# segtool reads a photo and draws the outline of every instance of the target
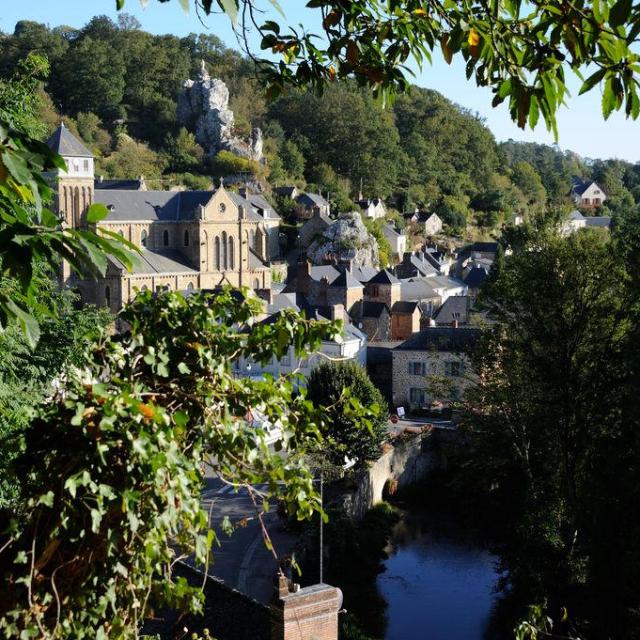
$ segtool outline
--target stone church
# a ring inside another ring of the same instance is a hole
[[[68,171],[58,170],[52,177],[56,191],[55,210],[69,227],[86,227],[86,210],[93,203],[103,203],[110,213],[96,227],[118,233],[141,249],[131,273],[116,258],[109,258],[106,276],[96,280],[81,280],[64,264],[61,277],[63,285],[78,290],[84,302],[109,307],[114,313],[141,291],[212,289],[224,284],[253,288],[258,295],[267,296],[271,286],[271,270],[269,262],[277,248],[279,217],[262,196],[236,193],[221,187],[214,191],[157,191],[140,189],[142,181],[95,181],[93,154],[61,124],[48,141],[50,147],[65,159]]]

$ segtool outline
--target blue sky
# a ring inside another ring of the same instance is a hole
[[[613,114],[606,123],[601,117],[599,88],[578,98],[579,80],[568,82],[573,95],[558,115],[560,147],[574,151],[585,157],[596,158],[618,157],[635,162],[640,161],[640,121],[626,120],[622,114]],[[413,81],[418,85],[438,90],[450,99],[483,117],[498,140],[516,139],[552,144],[553,140],[542,124],[534,131],[522,131],[512,123],[505,104],[493,110],[490,105],[492,95],[490,90],[479,88],[465,78],[463,65],[460,61],[449,67],[436,52],[433,65],[425,68]],[[116,18],[115,0],[23,0],[9,3],[5,0],[0,21],[0,30],[10,33],[19,19],[35,20],[54,26],[63,24],[81,28],[92,16],[103,14]],[[204,26],[193,9],[185,14],[177,0],[162,4],[154,0],[150,0],[144,9],[139,0],[126,0],[126,11],[135,15],[145,29],[153,33],[172,33],[180,36],[193,32],[208,31],[217,35],[230,46],[237,46],[227,17],[218,15],[204,18]],[[315,12],[304,9],[305,0],[279,0],[289,23],[306,23],[312,31]]]

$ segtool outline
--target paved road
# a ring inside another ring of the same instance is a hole
[[[213,552],[213,561],[209,568],[209,574],[223,579],[225,583],[262,602],[269,602],[273,593],[277,564],[272,554],[265,546],[253,504],[245,488],[237,491],[216,478],[207,478],[202,498],[204,507],[211,513],[210,523],[219,538],[220,546],[215,546]],[[275,548],[280,557],[291,554],[296,538],[285,530],[276,513],[276,504],[271,502],[272,509],[264,518],[267,527]],[[254,518],[247,522],[245,526],[237,526],[231,536],[222,531],[221,524],[226,515],[234,525],[246,518]],[[256,486],[260,491],[265,486]]]

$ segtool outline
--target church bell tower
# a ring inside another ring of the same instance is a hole
[[[49,147],[63,157],[67,167],[66,171],[61,169],[57,170],[55,175],[56,211],[64,221],[67,226],[77,228],[86,226],[86,210],[94,201],[94,158],[92,152],[67,129],[63,122],[47,141]]]

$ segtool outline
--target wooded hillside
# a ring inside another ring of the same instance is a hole
[[[346,83],[335,84],[321,96],[307,92],[291,92],[269,105],[255,80],[252,62],[211,34],[191,34],[185,38],[144,33],[136,19],[123,13],[116,24],[105,16],[96,17],[80,30],[64,26],[52,28],[28,20],[17,23],[13,34],[0,34],[0,85],[20,71],[20,62],[33,52],[47,57],[51,71],[43,81],[40,114],[44,125],[42,137],[59,123],[61,117],[96,152],[98,171],[106,177],[136,177],[143,174],[158,189],[179,181],[189,188],[208,188],[212,177],[226,170],[226,164],[206,159],[192,132],[178,126],[175,106],[184,79],[195,77],[203,59],[213,77],[223,78],[229,88],[237,135],[248,135],[253,125],[265,131],[266,174],[271,185],[293,182],[330,193],[335,209],[348,208],[362,186],[365,197],[383,196],[396,210],[433,209],[454,229],[462,229],[468,222],[488,231],[508,220],[514,212],[553,206],[570,207],[568,195],[572,175],[598,179],[609,196],[605,206],[618,215],[640,202],[640,166],[616,160],[588,161],[554,147],[509,141],[500,145],[478,116],[431,90],[414,87],[410,94],[400,95],[391,108],[383,109],[370,95]]]

